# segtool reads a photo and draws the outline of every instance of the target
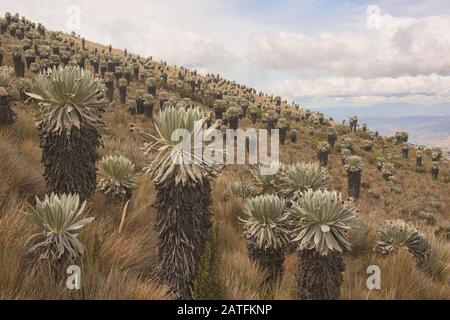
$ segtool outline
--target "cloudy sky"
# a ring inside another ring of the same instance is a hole
[[[170,63],[195,68],[201,71],[218,73],[230,79],[292,99],[306,106],[363,106],[377,103],[406,102],[427,105],[450,100],[450,8],[448,0],[385,0],[381,1],[349,0],[345,1],[327,0],[149,0],[108,1],[104,0],[42,0],[38,1],[20,0],[2,0],[1,10],[21,13],[33,21],[41,21],[52,30],[75,31],[88,39],[126,49],[131,52],[166,60]],[[73,22],[74,4],[80,11],[80,26]]]

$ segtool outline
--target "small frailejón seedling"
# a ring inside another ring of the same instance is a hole
[[[374,250],[385,255],[393,252],[403,247],[408,249],[408,250],[416,259],[418,261],[425,259],[430,253],[430,246],[426,237],[415,228],[412,224],[401,219],[389,220],[377,231],[378,240]]]
[[[96,190],[96,170],[95,163],[98,158],[97,149],[101,141],[101,136],[99,132],[99,127],[104,124],[101,119],[103,100],[104,86],[89,72],[77,67],[68,66],[50,69],[46,72],[38,75],[31,88],[31,92],[26,93],[40,104],[41,111],[36,122],[39,132],[42,151],[42,161],[45,168],[44,174],[48,191],[59,194],[68,193],[77,193],[81,200],[88,199]]]
[[[228,186],[231,192],[238,197],[240,197],[244,199],[246,198],[253,197],[256,193],[252,186],[248,184],[241,180],[240,180],[229,183]]]
[[[75,263],[79,257],[84,254],[84,247],[78,238],[78,230],[93,221],[93,217],[81,219],[81,215],[85,209],[86,201],[80,204],[80,199],[78,195],[66,194],[59,196],[52,193],[49,197],[47,194],[43,200],[36,198],[36,205],[29,204],[25,213],[28,219],[39,229],[39,233],[34,234],[29,240],[30,245],[29,254],[33,257],[40,259],[49,260],[52,266],[58,270],[62,270],[69,265]]]
[[[375,161],[375,165],[376,165],[378,171],[382,171],[385,160],[384,157],[377,157]]]
[[[112,197],[113,201],[124,203],[131,198],[133,190],[137,187],[137,175],[134,164],[127,158],[121,155],[110,155],[101,159],[100,164],[100,169],[99,174],[101,178],[97,188],[106,194]]]
[[[342,201],[340,194],[334,192],[318,190],[316,191],[309,189],[296,201],[292,202],[292,217],[298,227],[294,230],[293,241],[298,243],[299,257],[297,281],[298,279],[298,298],[309,300],[332,300],[340,297],[343,274],[345,267],[344,252],[352,250],[347,232],[352,222],[356,217],[354,208]]]
[[[155,206],[157,210],[156,227],[159,233],[158,247],[159,269],[162,279],[168,283],[177,297],[183,299],[192,299],[192,286],[202,253],[210,234],[211,220],[211,178],[220,172],[222,165],[206,159],[192,160],[199,148],[204,148],[203,144],[192,149],[192,153],[185,149],[181,148],[178,141],[172,141],[172,133],[178,129],[185,129],[191,136],[191,141],[195,140],[194,136],[200,133],[196,124],[199,120],[204,125],[208,118],[200,108],[190,109],[167,107],[156,116],[154,120],[158,136],[147,133],[133,126],[131,130],[136,132],[147,141],[143,148],[145,154],[157,153],[155,157],[144,170],[153,180],[156,190],[156,201]],[[215,125],[203,131],[205,141],[215,131]]]
[[[341,157],[341,162],[344,166],[347,157],[351,156],[352,154],[351,150],[345,148],[343,149],[342,149],[340,153]]]
[[[363,149],[367,152],[371,152],[373,147],[373,142],[370,140],[365,140],[363,143]]]
[[[290,200],[294,198],[298,192],[303,192],[309,189],[316,190],[323,190],[328,188],[329,175],[327,170],[316,163],[295,163],[286,166],[285,170],[281,174],[279,186],[279,194]]]
[[[281,278],[283,271],[283,265],[285,257],[284,252],[290,241],[290,232],[287,226],[287,221],[289,216],[286,210],[286,205],[285,200],[275,195],[262,195],[248,199],[246,202],[243,210],[244,216],[238,219],[244,224],[244,236],[247,240],[249,257],[260,265],[262,270],[266,272],[268,281],[276,280]]]
[[[345,136],[343,143],[343,149],[347,149],[351,151],[353,154],[354,150],[354,142],[352,138],[346,137]]]
[[[261,164],[255,167],[251,170],[252,180],[253,184],[258,188],[258,194],[275,194],[279,191],[280,177],[282,171],[283,173],[285,166],[283,163],[274,161],[267,164]]]
[[[395,167],[393,163],[389,162],[384,162],[381,170],[383,178],[384,179],[387,181],[394,175],[395,171]]]

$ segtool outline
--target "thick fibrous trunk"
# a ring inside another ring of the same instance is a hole
[[[409,149],[402,149],[402,155],[404,159],[408,159],[409,155]]]
[[[156,186],[157,193],[155,206],[157,210],[157,216],[156,229],[159,234],[158,246],[159,268],[161,278],[169,284],[178,299],[192,299],[192,285],[202,253],[209,236],[211,225],[211,206],[212,202],[209,178],[203,178],[203,184],[176,185],[173,178],[168,183]]]
[[[267,120],[267,129],[269,132],[270,135],[271,131],[271,130],[275,128],[275,120],[271,119]]]
[[[121,104],[125,104],[126,103],[127,87],[125,86],[120,86],[119,89],[120,100]]]
[[[123,75],[121,71],[117,72],[118,71],[114,72],[114,74],[117,88],[119,85],[119,79],[122,78]]]
[[[153,110],[154,104],[149,102],[144,102],[143,106],[144,112],[145,117],[150,118],[154,117],[153,116]]]
[[[359,196],[360,192],[361,172],[362,171],[349,171],[348,174],[348,190],[349,196],[355,198],[356,200]]]
[[[22,60],[22,56],[20,55],[13,54],[13,56],[14,68],[16,77],[24,77],[24,74],[25,64]]]
[[[164,109],[164,103],[168,101],[169,100],[165,98],[161,98],[160,97],[159,102],[160,111],[163,111]]]
[[[326,167],[328,163],[328,152],[318,152],[318,158],[321,166]]]
[[[253,113],[252,111],[251,116],[251,118],[252,124],[256,124],[257,120],[257,113]]]
[[[138,67],[133,67],[134,80],[137,81],[139,80],[139,67],[137,66]]]
[[[161,77],[161,82],[162,80],[161,84],[163,87],[166,86],[167,82],[167,74],[162,74]]]
[[[281,144],[284,145],[286,137],[286,128],[280,128],[279,131],[279,139]]]
[[[297,139],[297,135],[291,135],[290,138],[292,143],[296,143]]]
[[[27,69],[30,69],[31,63],[34,63],[35,61],[35,57],[27,57],[25,58],[26,62]]]
[[[282,248],[274,249],[261,249],[256,247],[253,243],[249,242],[247,247],[249,256],[252,260],[258,263],[262,270],[266,272],[267,276],[266,281],[270,282],[276,280],[280,279],[284,271],[283,265],[285,258],[284,250]]]
[[[156,97],[156,86],[154,85],[148,85],[147,88],[147,92],[155,97]]]
[[[137,114],[143,114],[144,112],[144,100],[140,97],[136,99],[137,110]]]
[[[333,150],[335,143],[337,139],[337,136],[334,134],[328,134],[328,142]]]
[[[109,72],[113,72],[114,74],[115,70],[115,63],[112,62],[112,61],[108,61],[110,62],[107,62],[107,71]]]
[[[127,85],[129,85],[131,81],[131,73],[130,71],[126,71],[123,73],[123,77],[127,80]]]
[[[84,69],[85,67],[85,62],[86,58],[84,57],[80,57],[79,66]]]
[[[340,298],[340,289],[343,279],[343,272],[345,268],[345,263],[342,254],[337,252],[329,252],[327,256],[322,256],[315,250],[301,250],[298,255],[299,259],[297,276],[298,286],[298,298],[302,300],[335,300]]]
[[[0,97],[0,125],[9,125],[14,123],[15,121],[16,116],[13,110],[11,109],[10,104],[10,98],[11,97],[8,96],[4,97]]]
[[[223,111],[221,110],[217,110],[216,108],[215,112],[215,116],[216,120],[223,119]]]
[[[69,58],[63,57],[62,56],[61,61],[64,66],[67,66],[70,60]]]
[[[440,168],[435,167],[431,169],[432,179],[432,180],[436,180],[438,179],[439,169]]]
[[[422,157],[416,157],[416,166],[421,167],[422,165]]]
[[[98,74],[99,72],[99,61],[95,60],[96,61],[92,61],[91,63],[94,70],[94,74]]]
[[[108,200],[115,204],[117,204],[124,205],[127,201],[131,199],[132,195],[132,189],[125,188],[125,193],[115,194],[109,193],[107,199],[108,197]]]
[[[114,86],[113,81],[106,81],[105,84],[107,90],[106,91],[106,95],[110,103],[113,102],[114,94]]]
[[[80,129],[73,127],[69,136],[65,130],[59,134],[55,132],[48,132],[42,125],[39,127],[40,141],[40,145],[42,149],[42,162],[44,165],[44,175],[47,185],[47,189],[49,193],[54,192],[57,194],[70,193],[77,193],[83,201],[87,199],[95,192],[96,186],[96,170],[95,163],[98,158],[97,149],[101,142],[101,136],[95,128],[85,126]]]
[[[236,117],[230,117],[229,119],[229,123],[230,129],[235,130],[239,129],[238,128],[239,119],[236,115]]]

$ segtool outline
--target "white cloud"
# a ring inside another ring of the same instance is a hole
[[[289,97],[309,99],[314,103],[325,105],[353,103],[360,105],[386,101],[402,101],[431,103],[448,98],[450,61],[447,57],[450,50],[450,16],[406,17],[396,17],[386,14],[381,17],[381,30],[370,30],[365,27],[366,10],[352,4],[353,12],[344,14],[332,8],[320,30],[329,30],[318,34],[289,32],[280,30],[307,30],[308,18],[292,24],[299,12],[309,8],[313,23],[315,2],[308,0],[285,1],[268,9],[255,3],[245,9],[253,14],[240,13],[239,8],[250,5],[236,0],[188,0],[156,1],[135,0],[131,3],[117,3],[105,0],[42,0],[38,2],[21,0],[2,0],[2,10],[17,11],[35,21],[40,21],[53,30],[66,30],[67,6],[74,4],[79,5],[82,11],[81,30],[77,31],[87,39],[121,48],[126,48],[130,52],[165,60],[172,64],[183,65],[205,72],[219,73],[227,78]],[[397,0],[395,13],[409,11],[397,9],[410,5],[410,1]],[[291,25],[284,25],[274,22],[273,16],[290,19]],[[422,9],[422,5],[412,11],[427,14],[426,8],[435,8],[434,3]],[[377,1],[382,9],[392,5],[393,1]],[[437,0],[443,8],[443,0]]]
[[[300,33],[290,33],[284,32],[255,34],[252,39],[250,57],[252,61],[267,68],[280,69],[313,69],[339,76],[354,76],[366,78],[381,77],[397,77],[406,75],[439,74],[449,74],[450,64],[444,57],[450,52],[450,16],[434,16],[421,18],[395,17],[386,14],[381,17],[381,30],[366,30],[359,32],[331,32],[318,34],[313,36]]]
[[[226,49],[223,43],[216,41],[207,35],[168,26],[154,19],[148,19],[144,20],[140,23],[136,23],[120,19],[114,20],[100,16],[84,22],[82,34],[88,39],[102,39],[108,43],[112,43],[114,47],[127,48],[129,52],[137,53],[146,56],[150,56],[167,61],[172,64],[180,65],[192,68],[198,68],[209,71],[214,70],[221,70],[238,58]]]
[[[184,0],[170,2],[135,0],[130,5],[103,0],[94,1],[82,0],[65,0],[59,1],[43,0],[39,2],[33,2],[21,0],[3,0],[2,5],[3,10],[17,11],[35,21],[42,21],[49,29],[70,32],[67,28],[67,7],[74,5],[79,6],[81,11],[81,29],[75,31],[90,40],[120,48],[126,48],[131,52],[145,56],[150,56],[167,61],[172,64],[181,65],[198,69],[204,72],[214,72],[225,73],[228,77],[233,78],[233,72],[238,71],[229,66],[239,66],[239,56],[244,42],[242,37],[252,29],[249,24],[233,20],[234,24],[224,18],[225,14],[220,12],[224,5],[221,1],[212,3],[202,0]]]
[[[384,77],[369,79],[365,79],[358,77],[324,77],[309,79],[297,79],[287,80],[267,89],[276,94],[290,97],[296,99],[304,99],[317,102],[329,101],[333,104],[340,104],[345,103],[361,105],[385,101],[394,102],[406,100],[425,103],[431,103],[439,101],[448,101],[450,98],[450,76],[444,76],[436,74],[431,75],[409,76],[404,76],[396,78]]]

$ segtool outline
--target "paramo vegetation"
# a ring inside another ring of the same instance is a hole
[[[203,75],[188,69],[91,42],[83,38],[49,30],[16,14],[7,13],[0,21],[0,263],[0,299],[450,299],[450,183],[449,163],[441,150],[409,144],[407,132],[399,132],[393,137],[380,136],[353,117],[342,123],[315,112],[213,74]],[[279,129],[280,160],[264,165],[226,165],[205,161],[190,163],[169,136],[177,128],[196,135],[194,121],[200,121],[205,129],[254,128]],[[65,288],[65,269],[72,264],[80,266],[83,276],[80,290],[72,291]],[[379,265],[381,272],[381,289],[369,290],[366,285],[368,266]],[[278,169],[271,175],[263,175],[264,166]],[[180,160],[176,165],[170,159],[175,152]]]

